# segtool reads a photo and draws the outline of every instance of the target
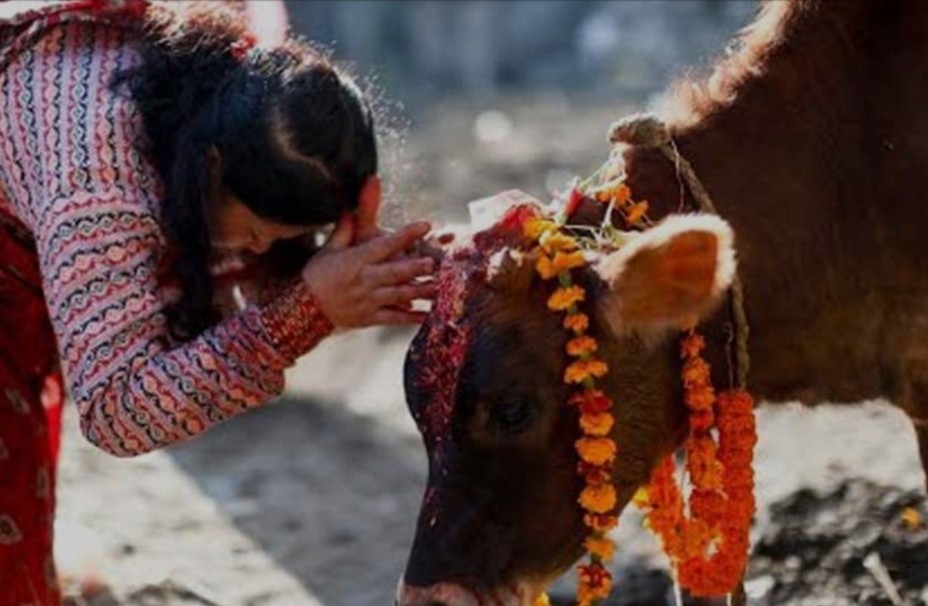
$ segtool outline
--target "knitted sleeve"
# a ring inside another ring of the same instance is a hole
[[[186,439],[231,416],[264,403],[284,389],[283,371],[333,329],[304,284],[295,283],[270,302],[249,306],[185,345],[172,342],[164,314],[165,296],[156,276],[166,241],[158,219],[159,182],[153,168],[136,148],[142,123],[129,98],[110,90],[112,74],[138,60],[120,28],[73,22],[54,27],[28,51],[21,54],[0,75],[0,133],[0,180],[18,215],[34,235],[43,277],[43,288],[69,392],[79,410],[82,428],[89,441],[118,456],[134,455]]]

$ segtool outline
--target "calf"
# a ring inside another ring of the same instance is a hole
[[[928,249],[924,245],[928,214],[921,181],[928,172],[928,42],[928,4],[921,2],[795,0],[769,3],[740,39],[740,47],[704,81],[684,82],[673,93],[668,122],[677,148],[693,165],[724,219],[672,216],[628,246],[604,256],[576,276],[590,294],[586,306],[610,372],[603,387],[616,403],[614,437],[621,448],[614,467],[621,508],[647,479],[657,459],[681,444],[686,431],[674,324],[701,315],[716,385],[729,386],[724,352],[726,315],[717,305],[732,277],[732,230],[735,235],[750,332],[751,391],[763,401],[850,402],[882,397],[902,408],[914,421],[923,461],[928,463]],[[583,525],[576,499],[581,486],[573,444],[578,435],[576,412],[565,405],[563,329],[544,305],[550,291],[518,251],[526,249],[519,233],[494,228],[442,261],[437,307],[411,346],[406,365],[407,399],[429,452],[429,478],[412,551],[398,597],[401,605],[526,604],[582,554]],[[656,219],[696,206],[672,164],[656,150],[633,147],[625,151],[625,170],[636,197],[648,199]],[[601,208],[580,208],[577,221],[599,222]]]

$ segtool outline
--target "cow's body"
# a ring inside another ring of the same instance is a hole
[[[764,401],[850,402],[883,397],[903,408],[916,423],[923,460],[928,464],[928,204],[922,183],[928,175],[928,46],[928,4],[920,2],[797,0],[770,3],[743,39],[742,48],[701,85],[687,84],[673,96],[678,106],[668,115],[675,142],[709,191],[721,216],[733,227],[750,326],[751,390]],[[563,333],[544,305],[545,292],[525,266],[509,270],[504,278],[486,276],[487,255],[470,254],[445,262],[444,279],[462,283],[459,315],[431,321],[414,344],[406,367],[409,405],[425,433],[431,461],[429,485],[400,601],[403,605],[464,604],[490,597],[506,604],[525,603],[547,581],[579,557],[583,528],[575,501],[579,486],[572,443],[577,436],[575,413],[562,406]],[[591,272],[580,276],[595,298],[594,331],[599,334],[610,372],[605,388],[617,403],[615,437],[620,446],[615,475],[622,505],[647,478],[657,458],[677,446],[685,434],[675,338],[657,339],[622,315],[629,293],[622,276]],[[695,206],[687,193],[682,201],[675,166],[655,150],[633,148],[625,152],[627,179],[638,199],[649,199],[655,218]],[[726,386],[724,306],[704,320],[716,385]],[[440,356],[441,382],[419,381],[435,367],[436,351],[453,342],[457,357]],[[580,210],[593,223],[597,209]],[[441,415],[429,402],[442,401]]]
[[[921,188],[928,172],[928,40],[915,33],[928,26],[928,5],[921,2],[861,2],[773,2],[747,39],[748,46],[765,49],[764,38],[774,40],[765,56],[756,58],[757,71],[734,60],[719,67],[711,82],[688,94],[680,91],[675,142],[710,192],[719,211],[736,232],[740,274],[745,284],[746,310],[751,326],[751,389],[765,401],[852,402],[883,396],[907,411],[914,420],[928,421],[928,194]],[[658,216],[677,208],[679,192],[673,166],[656,152],[634,149],[625,154],[630,185],[639,195],[659,205]]]

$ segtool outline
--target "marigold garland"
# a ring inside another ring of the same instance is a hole
[[[710,366],[700,357],[705,341],[692,330],[682,341],[684,398],[690,413],[690,433],[685,444],[686,466],[692,485],[688,513],[684,509],[684,500],[675,477],[675,466],[672,454],[665,457],[654,471],[649,486],[636,496],[636,503],[647,511],[647,525],[660,538],[680,584],[697,596],[714,596],[729,593],[742,577],[748,556],[750,523],[755,509],[752,462],[756,436],[752,397],[744,390],[729,390],[715,396],[710,377]],[[718,445],[710,432],[714,424],[719,435]]]
[[[692,329],[681,341],[683,397],[689,413],[689,433],[684,448],[687,472],[693,487],[686,499],[677,483],[673,454],[662,459],[654,470],[649,485],[635,494],[634,503],[646,511],[646,525],[660,538],[679,583],[699,597],[728,594],[742,578],[749,546],[748,533],[754,509],[752,458],[756,436],[752,397],[745,390],[729,390],[715,396],[709,365],[701,356],[705,340]],[[579,457],[578,473],[586,483],[578,498],[589,533],[584,542],[589,562],[578,566],[577,606],[591,606],[610,594],[613,578],[603,564],[614,556],[615,545],[605,534],[617,526],[617,492],[611,473],[619,449],[610,434],[614,426],[613,402],[595,383],[607,374],[609,365],[593,356],[599,349],[597,340],[588,334],[590,319],[577,306],[586,300],[586,290],[573,282],[571,272],[588,264],[583,249],[619,246],[627,237],[612,226],[612,212],[619,211],[630,230],[649,227],[648,201],[635,201],[622,176],[597,187],[572,187],[556,220],[524,208],[518,215],[524,235],[537,244],[536,273],[544,280],[557,280],[558,285],[546,302],[550,311],[564,313],[563,327],[570,335],[565,350],[570,359],[562,380],[574,389],[567,402],[578,409],[581,437],[574,443]],[[608,204],[605,220],[590,238],[579,239],[565,232],[568,219],[585,199]],[[543,593],[538,603],[548,600]]]
[[[559,225],[552,221],[538,217],[528,219],[523,226],[524,235],[538,243],[539,256],[535,269],[543,280],[557,280],[558,285],[546,304],[551,311],[564,313],[563,327],[573,335],[565,346],[566,354],[573,359],[564,371],[563,381],[577,389],[568,400],[579,409],[582,437],[574,444],[581,461],[577,471],[584,477],[585,485],[577,501],[585,511],[584,522],[591,530],[584,544],[589,556],[589,563],[579,566],[578,606],[588,606],[609,595],[612,587],[612,576],[603,564],[612,557],[614,546],[605,534],[618,523],[614,512],[617,502],[617,491],[612,483],[611,468],[616,456],[617,446],[608,435],[614,423],[611,400],[596,388],[596,381],[608,372],[607,363],[593,357],[598,349],[598,342],[587,334],[590,325],[588,316],[578,310],[577,305],[586,299],[586,291],[572,282],[571,271],[585,266],[587,261],[576,239],[562,232]]]

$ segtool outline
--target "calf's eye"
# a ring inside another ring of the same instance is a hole
[[[534,409],[529,400],[524,398],[513,398],[502,399],[495,407],[495,415],[498,427],[503,432],[508,434],[521,432],[529,427],[533,419],[533,413]]]

